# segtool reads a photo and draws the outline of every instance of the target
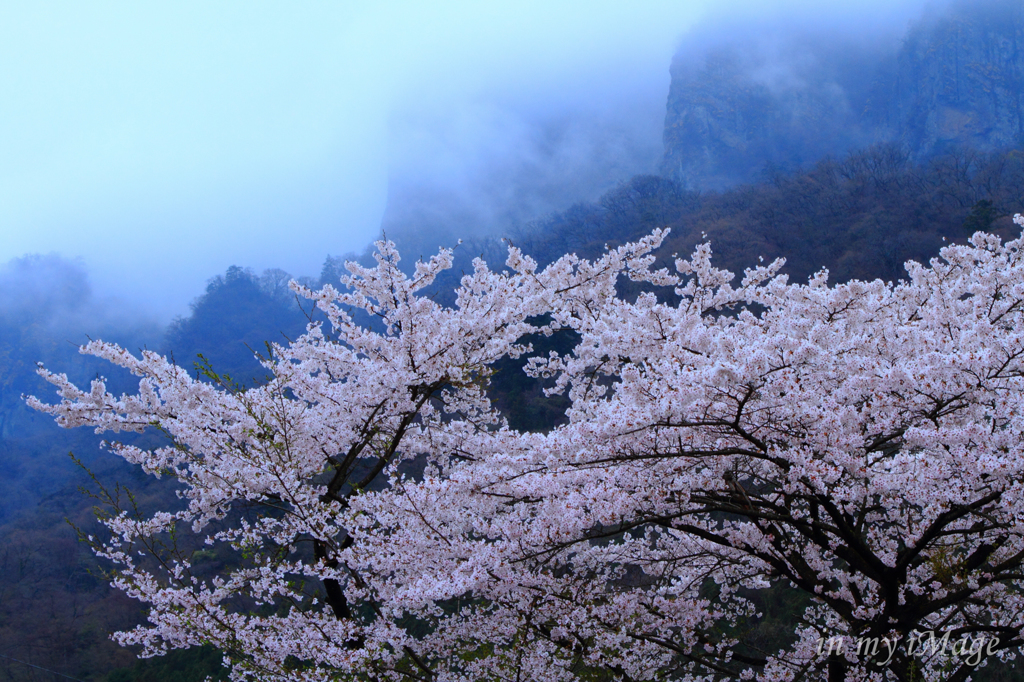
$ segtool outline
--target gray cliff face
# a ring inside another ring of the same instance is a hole
[[[865,125],[862,116],[872,97],[872,80],[864,75],[879,69],[870,56],[816,46],[784,45],[783,54],[725,48],[714,50],[705,55],[702,63],[692,64],[677,57],[673,65],[664,136],[665,152],[661,172],[692,189],[719,189],[738,182],[754,181],[768,169],[799,167],[828,154],[864,146],[882,139],[876,125]]]
[[[941,18],[920,21],[898,45],[868,47],[826,36],[795,35],[781,43],[718,47],[698,56],[677,55],[671,69],[672,77],[666,112],[662,173],[693,189],[719,189],[738,183],[759,181],[767,173],[804,167],[828,155],[838,155],[884,141],[900,143],[918,160],[961,147],[988,151],[1022,144],[1022,74],[1024,70],[1024,4],[1004,0],[980,6],[976,2],[957,5]]]
[[[1024,70],[1024,3],[1004,2],[969,9],[964,5],[946,17],[923,23],[910,31],[899,56],[894,102],[899,128],[899,139],[915,156],[926,157],[958,147],[989,151],[1019,146],[1024,142],[1024,109],[1022,81]]]

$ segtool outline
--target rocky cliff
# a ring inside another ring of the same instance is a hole
[[[1022,105],[1024,62],[1024,5],[1018,0],[992,0],[955,4],[941,14],[920,19],[899,42],[879,46],[831,35],[802,33],[776,40],[743,40],[706,49],[702,53],[680,52],[673,61],[665,124],[662,173],[694,189],[715,189],[760,179],[767,173],[804,167],[827,155],[838,155],[879,142],[898,142],[918,161],[960,147],[988,151],[1021,145],[1024,140]]]
[[[947,16],[923,22],[910,31],[899,53],[894,90],[894,107],[900,141],[920,157],[946,152],[952,147],[967,147],[985,151],[1024,145],[1024,122],[1022,118],[1024,59],[1024,4],[1016,0],[1012,2],[961,5]]]

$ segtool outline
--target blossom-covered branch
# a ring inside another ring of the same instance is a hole
[[[211,642],[230,655],[235,679],[575,680],[833,679],[965,679],[976,664],[946,652],[822,653],[820,641],[838,637],[905,641],[926,630],[987,639],[1001,658],[1015,655],[1024,625],[1024,375],[1024,266],[1021,245],[978,232],[968,245],[946,247],[929,265],[907,264],[908,281],[829,284],[823,271],[804,284],[790,284],[777,263],[747,271],[741,282],[713,267],[708,244],[670,269],[652,270],[662,231],[591,262],[569,255],[544,268],[513,248],[502,273],[478,261],[459,289],[455,307],[443,309],[422,292],[452,260],[446,251],[404,276],[393,245],[381,243],[375,269],[351,264],[343,289],[303,290],[329,319],[264,361],[272,380],[244,391],[197,380],[162,357],[97,342],[83,348],[140,376],[138,395],[114,397],[99,380],[86,391],[42,369],[63,399],[54,406],[31,400],[66,426],[89,425],[101,431],[161,429],[172,443],[151,451],[120,444],[114,451],[154,474],[172,474],[183,483],[187,508],[139,519],[123,514],[106,521],[112,536],[98,548],[117,568],[116,586],[151,605],[150,625],[118,636],[150,653]],[[513,431],[488,400],[490,368],[501,358],[527,355],[527,372],[569,396],[568,422],[545,433]],[[184,526],[202,542],[232,549],[236,559],[212,576],[183,556],[155,567],[136,560],[139,545]],[[767,643],[753,635],[762,594],[780,588],[801,596],[799,614],[788,635]],[[575,332],[571,351],[535,357],[523,338],[563,330]],[[617,285],[625,278],[646,283],[651,292],[625,301]]]

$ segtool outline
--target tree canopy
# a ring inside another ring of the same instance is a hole
[[[150,606],[150,625],[117,635],[122,644],[141,644],[147,654],[211,644],[226,653],[236,680],[410,679],[429,680],[965,679],[992,656],[1010,658],[1021,644],[1024,625],[1024,243],[977,232],[968,245],[949,246],[927,265],[907,263],[907,281],[830,284],[823,270],[803,284],[789,284],[779,261],[749,269],[740,280],[713,266],[708,243],[669,268],[652,269],[665,232],[659,230],[591,261],[568,255],[544,268],[513,247],[501,272],[477,260],[448,308],[422,294],[452,261],[448,250],[403,275],[394,245],[379,242],[375,268],[349,263],[344,291],[293,286],[328,318],[262,360],[269,380],[249,388],[200,380],[155,352],[135,354],[99,340],[82,348],[140,377],[137,394],[114,396],[101,378],[80,389],[61,374],[40,371],[59,390],[59,404],[29,401],[67,427],[88,426],[109,433],[159,430],[167,443],[151,449],[115,442],[110,449],[151,474],[180,481],[182,506],[146,514],[117,509],[104,520],[110,536],[89,539],[112,567],[114,585]],[[526,371],[569,399],[565,421],[545,432],[512,429],[488,397],[489,378],[499,360],[527,356]],[[762,595],[781,587],[801,596],[790,633],[769,642],[756,636]],[[570,330],[575,343],[569,351],[534,354],[526,338]],[[625,278],[650,289],[627,299],[621,294]]]

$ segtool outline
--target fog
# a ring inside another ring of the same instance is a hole
[[[589,63],[556,77],[539,78],[505,90],[505,82],[492,83],[438,106],[428,97],[391,115],[388,202],[382,225],[386,234],[423,252],[471,235],[501,236],[528,222],[582,200],[591,200],[635,174],[659,172],[670,62],[674,68],[701,68],[708,53],[724,49],[734,52],[751,79],[785,96],[819,84],[806,82],[808,75],[820,76],[822,59],[847,60],[849,69],[857,69],[895,51],[909,24],[922,15],[924,3],[851,3],[829,6],[805,3],[732,3],[700,5],[693,21],[679,23],[672,53],[662,43],[642,45],[645,28],[631,51],[600,50],[588,57]],[[857,99],[830,81],[822,84],[838,99]],[[851,144],[872,142],[849,133]]]
[[[82,260],[70,260],[53,253],[42,255],[36,254],[15,258],[0,265],[0,344],[11,342],[11,333],[20,329],[22,341],[29,337],[48,343],[67,344],[68,351],[94,337],[159,345],[161,333],[157,320],[151,312],[122,298],[96,292],[91,284],[89,275]]]
[[[584,199],[590,199],[635,174],[652,172],[661,156],[661,131],[667,78],[657,72],[657,78],[632,83],[626,98],[624,88],[614,95],[542,109],[485,102],[467,103],[445,116],[416,113],[394,118],[390,130],[394,157],[389,169],[389,198],[381,226],[388,237],[408,242],[411,230],[430,236],[414,240],[428,248],[453,244],[461,237],[507,235],[510,229]]]
[[[449,244],[467,233],[492,234],[599,194],[632,174],[657,170],[670,64],[678,48],[696,54],[717,42],[834,31],[866,41],[895,40],[920,10],[920,3],[853,2],[823,11],[814,3],[684,3],[665,1],[629,4],[619,2],[507,3],[308,3],[288,7],[267,3],[180,3],[164,8],[126,3],[10,3],[0,10],[0,89],[0,263],[31,253],[54,253],[82,264],[99,301],[116,297],[126,310],[141,310],[164,321],[185,313],[208,279],[234,264],[260,269],[278,267],[297,275],[318,273],[325,255],[359,251],[381,231],[436,230],[436,244]],[[17,280],[4,276],[2,297],[22,297]],[[761,62],[765,77],[783,84],[788,73]]]

